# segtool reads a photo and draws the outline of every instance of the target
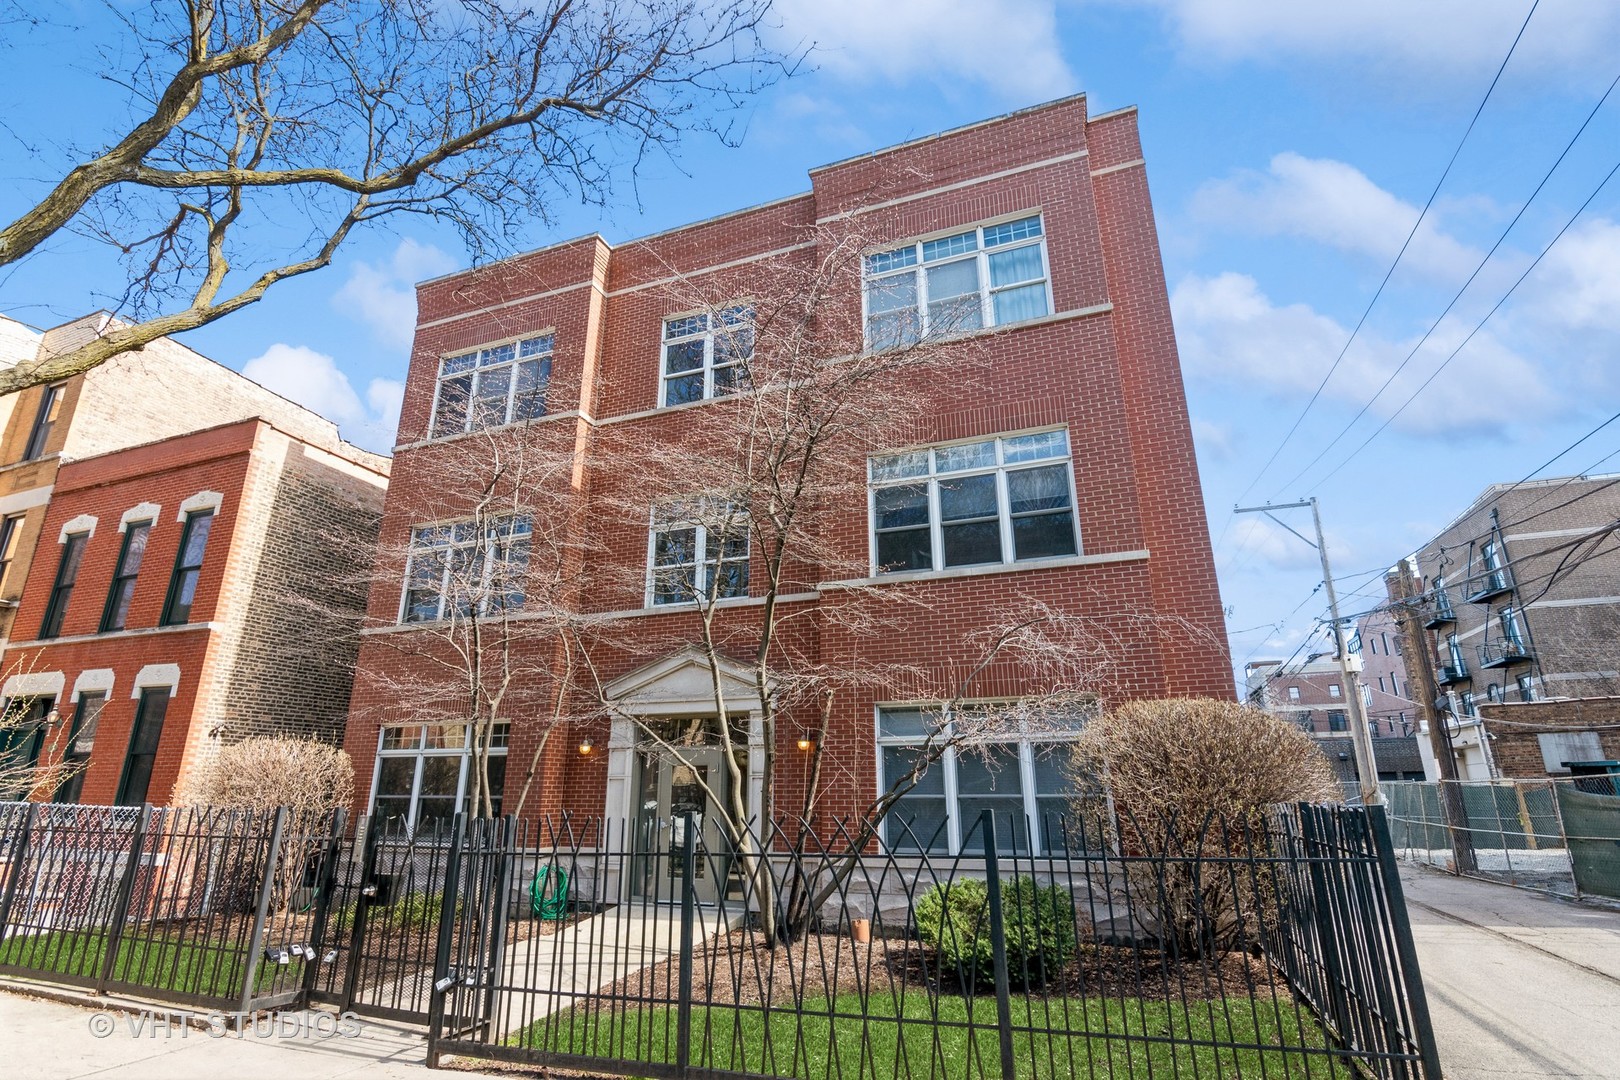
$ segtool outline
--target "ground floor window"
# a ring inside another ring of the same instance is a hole
[[[0,732],[0,799],[25,799],[33,787],[31,779],[35,775],[45,735],[56,703],[51,696],[12,699],[4,704],[5,726]]]
[[[995,811],[997,846],[1002,853],[1030,853],[1032,836],[1040,852],[1062,848],[1064,820],[1072,815],[1075,801],[1096,787],[1074,764],[1071,744],[1063,739],[1010,739],[982,747],[947,750],[935,760],[925,764],[918,783],[899,799],[882,823],[884,843],[893,852],[982,853],[985,839],[978,825],[984,810]],[[939,731],[937,714],[918,707],[884,707],[878,713],[879,792],[890,790],[930,757],[930,735]],[[933,739],[935,745],[949,741],[949,731]]]
[[[477,816],[483,812],[482,801],[473,805],[476,760],[472,750],[472,724],[458,723],[386,727],[380,732],[378,756],[372,789],[371,815],[412,831],[422,828],[447,827],[459,808]],[[502,815],[510,724],[500,721],[490,733],[487,763],[487,784],[491,799],[493,817]]]
[[[148,687],[141,689],[123,772],[115,802],[119,805],[141,805],[146,801],[171,693],[170,687]]]
[[[57,791],[54,801],[62,803],[76,803],[80,801],[89,758],[93,749],[101,713],[106,703],[107,693],[100,691],[79,694],[73,715],[72,726],[63,761],[74,770]]]

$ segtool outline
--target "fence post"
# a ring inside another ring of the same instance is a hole
[[[306,962],[303,982],[304,1006],[308,1006],[308,999],[314,990],[318,972],[327,962],[326,936],[332,898],[335,894],[339,861],[341,856],[343,836],[347,818],[346,809],[338,808],[333,813],[331,832],[326,841],[318,878],[315,884],[316,894],[309,946],[317,953],[316,959]]]
[[[1394,856],[1387,819],[1382,806],[1366,807],[1374,846],[1389,908],[1401,974],[1422,1062],[1425,1080],[1438,1080],[1442,1077],[1438,1051],[1418,962],[1398,866]]]
[[[1344,1003],[1349,987],[1340,963],[1342,958],[1339,949],[1343,930],[1337,923],[1320,854],[1325,846],[1320,835],[1320,824],[1316,819],[1316,808],[1306,803],[1300,803],[1298,809],[1304,852],[1311,880],[1313,917],[1311,921],[1316,934],[1327,981],[1326,996],[1334,1014],[1330,1019],[1342,1044],[1348,1048],[1355,1035]]]
[[[150,803],[143,803],[139,809],[132,833],[128,859],[115,898],[102,967],[94,992],[103,995],[111,978],[129,910],[143,848],[147,825],[152,809]]]
[[[686,813],[684,826],[679,969],[678,982],[676,1066],[680,1076],[685,1077],[690,1067],[690,1058],[695,902],[694,862],[696,855],[694,814]]]
[[[239,1023],[250,1012],[256,979],[264,943],[264,932],[274,889],[276,871],[289,811],[285,805],[276,810],[266,856],[256,907],[255,919],[249,941],[239,1005]]]
[[[4,940],[15,898],[24,874],[24,866],[37,818],[39,803],[30,802],[23,818],[19,834],[11,845],[10,861],[4,893],[0,900],[0,941]]]
[[[1005,925],[1000,882],[998,853],[994,823],[994,810],[985,809],[981,818],[984,840],[986,883],[992,952],[992,959],[1002,1080],[1016,1080],[1010,1000],[1010,984],[1007,960]]]
[[[365,891],[375,875],[376,851],[381,818],[373,814],[368,820],[362,849],[360,877],[355,891],[350,940],[341,999],[341,1011],[353,1009],[361,975],[364,936],[370,903]]]
[[[461,856],[467,833],[467,814],[458,811],[453,818],[451,840],[445,868],[445,881],[442,898],[430,994],[426,1066],[431,1069],[438,1069],[440,1060],[439,1042],[442,1037],[447,997],[455,990],[456,977],[450,970],[451,951],[456,919],[456,908],[460,886]]]

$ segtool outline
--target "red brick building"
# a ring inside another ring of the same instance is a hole
[[[678,285],[737,295],[737,321],[752,319],[750,273],[777,259],[812,264],[827,255],[820,226],[857,217],[891,239],[864,254],[864,275],[832,298],[828,318],[866,327],[867,350],[927,326],[946,302],[968,313],[992,375],[990,395],[948,379],[930,381],[910,438],[886,457],[849,463],[871,473],[866,503],[849,506],[823,538],[866,568],[853,582],[815,580],[784,599],[797,613],[795,647],[832,665],[855,652],[942,673],[965,655],[965,639],[1000,601],[1026,595],[1121,626],[1143,613],[1184,618],[1180,639],[1140,643],[1115,658],[1121,696],[1233,695],[1215,573],[1134,109],[1092,117],[1078,96],[812,170],[810,192],[617,246],[592,235],[418,286],[418,322],[382,536],[421,567],[435,544],[453,551],[455,521],[430,516],[455,447],[546,429],[577,448],[579,467],[568,479],[586,499],[579,570],[594,582],[577,600],[611,641],[591,657],[602,693],[622,706],[669,718],[713,718],[712,674],[673,641],[697,616],[662,592],[660,572],[680,555],[606,448],[673,446],[689,434],[696,410],[719,409],[736,375],[736,342],[704,319],[731,320],[726,308],[694,313]],[[364,808],[421,821],[447,814],[466,790],[461,735],[396,727],[402,638],[443,615],[442,599],[397,569],[374,585],[346,746],[356,763]],[[671,815],[672,780],[637,750],[635,731],[618,721],[553,739],[541,759],[524,814],[568,809],[624,821],[641,812]],[[841,777],[821,805],[828,815],[859,813],[906,752],[905,714],[920,703],[896,687],[839,690],[823,750]],[[955,822],[978,795],[1031,811],[1062,792],[1028,746],[1010,746],[999,776],[972,776],[968,763],[947,763],[919,796],[923,815]],[[748,679],[748,620],[761,618],[758,553],[707,548],[689,528],[701,574],[726,577],[737,670],[720,672],[742,714],[759,708]],[[900,627],[863,638],[829,617],[834,605],[862,602],[851,584],[909,591],[916,603]],[[531,756],[544,707],[537,694],[532,725],[515,709],[509,726],[512,769]],[[964,541],[953,501],[970,489],[983,491],[979,541]],[[777,731],[778,785],[799,784],[794,731]],[[756,801],[765,758],[754,727],[748,769]],[[1013,698],[1024,688],[1002,679],[988,693]]]
[[[339,740],[352,679],[353,631],[311,614],[312,603],[341,616],[342,598],[362,576],[387,480],[387,460],[340,441],[333,425],[307,413],[302,438],[258,417],[60,464],[4,656],[6,702],[29,708],[43,723],[17,732],[23,742],[8,749],[48,763],[66,755],[88,763],[60,792],[36,792],[34,796],[98,804],[166,803],[189,767],[219,742],[275,733]]]

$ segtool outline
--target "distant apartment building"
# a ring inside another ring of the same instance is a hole
[[[1449,739],[1465,779],[1498,775],[1489,743],[1480,736],[1480,705],[1600,697],[1620,694],[1620,541],[1614,533],[1620,518],[1620,473],[1492,485],[1415,556],[1423,581],[1422,624],[1428,632]]]
[[[258,734],[293,734],[341,740],[356,647],[352,628],[339,625],[364,572],[386,488],[388,460],[342,441],[334,424],[174,342],[162,341],[80,377],[19,393],[0,448],[0,528],[6,541],[3,700],[27,720],[7,730],[0,753],[46,764],[67,756],[87,764],[60,792],[34,791],[34,797],[95,803],[166,802],[190,765],[215,744]],[[49,349],[106,325],[94,316],[36,337],[35,347]]]

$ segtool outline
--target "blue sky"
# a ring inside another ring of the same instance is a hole
[[[1084,89],[1094,113],[1134,103],[1140,119],[1236,662],[1291,653],[1323,613],[1314,552],[1257,516],[1233,519],[1232,502],[1318,496],[1324,515],[1347,612],[1377,602],[1381,569],[1432,535],[1489,483],[1518,480],[1614,411],[1620,379],[1620,178],[1604,188],[1512,296],[1421,393],[1417,393],[1620,159],[1620,90],[1609,100],[1534,201],[1526,199],[1620,70],[1620,7],[1609,0],[1544,0],[1412,245],[1320,398],[1269,472],[1254,478],[1344,345],[1430,193],[1530,6],[1530,0],[1367,0],[1351,5],[1275,0],[888,0],[779,0],[780,41],[816,43],[812,70],[763,93],[744,113],[740,148],[694,136],[672,160],[653,160],[608,208],[560,207],[554,226],[524,238],[530,247],[598,229],[615,242],[807,189],[809,167]],[[378,449],[390,444],[414,315],[413,282],[466,264],[455,236],[418,225],[361,235],[326,273],[278,287],[264,303],[185,338],[188,344],[336,418],[351,438]],[[119,93],[94,76],[91,60],[23,46],[0,79],[0,213],[11,213],[49,172],[53,131],[93,144],[110,133]],[[0,311],[41,326],[105,304],[110,285],[85,273],[84,243],[67,238],[0,280]],[[1620,434],[1605,432],[1555,464],[1548,474],[1620,469]],[[1524,214],[1444,320],[1440,314],[1519,211]],[[1336,446],[1329,443],[1364,405],[1368,412]],[[1390,427],[1327,476],[1386,419]],[[1379,398],[1372,395],[1410,353],[1411,359]]]

